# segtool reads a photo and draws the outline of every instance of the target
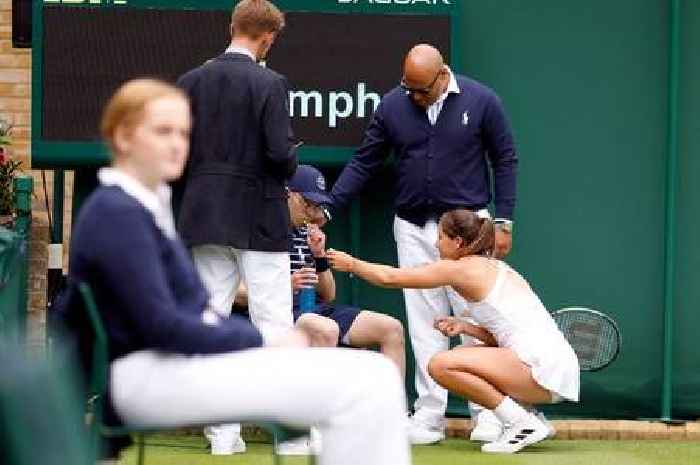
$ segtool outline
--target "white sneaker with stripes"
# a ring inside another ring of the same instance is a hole
[[[484,444],[481,448],[482,452],[491,453],[515,453],[526,447],[541,441],[547,438],[549,433],[549,428],[534,415],[529,413],[523,419],[511,425],[506,425],[500,438],[496,441]]]
[[[483,409],[485,410],[480,411],[472,421],[473,423],[473,428],[470,435],[470,440],[480,442],[493,442],[499,439],[503,431],[503,425],[491,410]]]

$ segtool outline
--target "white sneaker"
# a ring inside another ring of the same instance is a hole
[[[409,440],[412,445],[425,445],[434,444],[444,440],[445,436],[443,428],[429,426],[413,418],[410,418],[408,426],[408,434]]]
[[[541,441],[547,438],[549,430],[535,415],[529,413],[523,419],[512,425],[506,425],[503,434],[497,441],[484,444],[481,448],[482,452],[493,453],[515,453],[528,446]]]
[[[503,425],[491,410],[483,409],[473,420],[473,428],[470,437],[470,441],[485,442],[493,442],[498,440],[503,432]]]
[[[528,410],[534,415],[548,428],[548,432],[547,439],[553,439],[556,435],[556,429],[552,423],[548,420],[542,412],[537,410],[533,408],[534,409]]]
[[[311,455],[312,451],[311,442],[309,436],[304,436],[278,443],[276,449],[276,454],[283,456],[296,456]]]
[[[310,427],[310,444],[312,453],[317,456],[321,454],[322,448],[322,439],[320,431],[315,427]]]
[[[218,438],[214,437],[211,438],[211,455],[230,455],[238,453],[244,453],[246,450],[246,444],[241,436],[237,436],[233,441],[227,440],[223,441]]]

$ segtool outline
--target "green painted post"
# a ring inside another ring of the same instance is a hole
[[[64,193],[65,177],[64,170],[58,169],[54,170],[53,191],[53,203],[52,207],[53,213],[53,228],[51,240],[51,244],[62,244],[63,240],[63,221],[64,199]]]
[[[664,323],[663,374],[661,417],[661,421],[672,421],[672,386],[673,364],[673,337],[675,262],[676,206],[678,151],[678,107],[680,55],[679,41],[680,31],[680,0],[670,0],[669,5],[670,28],[669,47],[669,53],[668,116],[668,150],[666,187],[665,244]]]
[[[14,193],[17,216],[15,230],[25,241],[26,247],[23,259],[19,265],[18,271],[20,280],[19,289],[17,324],[18,332],[17,337],[22,344],[26,339],[27,294],[29,258],[30,250],[31,212],[33,185],[33,178],[24,174],[14,179]]]
[[[17,214],[16,231],[28,239],[29,235],[31,220],[31,198],[33,190],[33,178],[25,174],[14,179],[14,188],[15,202]]]

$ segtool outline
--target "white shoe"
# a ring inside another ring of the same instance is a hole
[[[483,409],[473,420],[473,428],[470,437],[470,441],[485,442],[493,442],[498,440],[503,432],[503,425],[491,410]]]
[[[408,434],[409,440],[412,445],[425,445],[434,444],[444,440],[445,436],[443,428],[429,426],[413,418],[410,418],[408,426]]]
[[[232,455],[238,453],[244,453],[246,450],[246,444],[241,436],[237,436],[233,441],[227,440],[222,441],[221,439],[214,437],[211,438],[211,455]]]
[[[304,436],[278,443],[276,449],[276,454],[283,456],[296,456],[311,455],[312,451],[311,442],[309,436]]]
[[[320,431],[315,427],[310,427],[310,442],[311,450],[313,454],[319,456],[322,450],[322,440]]]
[[[552,423],[547,419],[543,413],[533,408],[532,413],[548,428],[548,432],[547,439],[553,439],[556,435],[556,429]]]
[[[482,452],[493,453],[515,453],[528,446],[541,441],[547,438],[549,430],[535,415],[529,413],[523,419],[512,425],[506,425],[503,434],[497,441],[484,444],[481,448]]]

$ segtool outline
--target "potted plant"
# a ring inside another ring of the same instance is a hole
[[[0,226],[11,227],[13,223],[15,211],[13,188],[13,181],[19,170],[21,162],[14,160],[10,157],[9,148],[12,142],[11,137],[13,126],[9,122],[0,117]]]

